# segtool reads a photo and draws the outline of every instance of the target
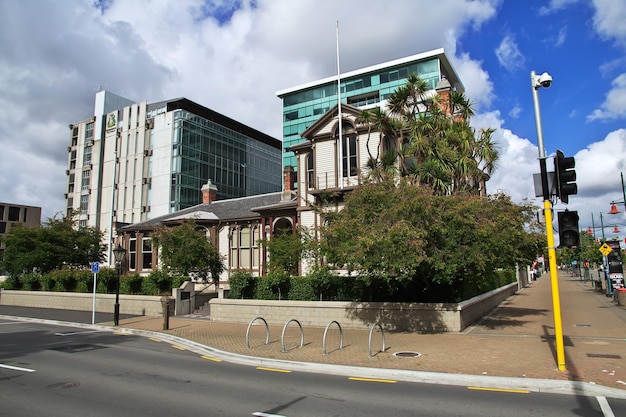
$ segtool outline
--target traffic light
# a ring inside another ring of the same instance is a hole
[[[559,247],[569,247],[578,246],[580,241],[579,234],[579,217],[577,211],[567,211],[558,212],[559,240]]]
[[[565,157],[562,151],[557,150],[554,160],[554,165],[557,184],[557,189],[556,194],[564,204],[568,203],[569,195],[577,194],[577,186],[575,182],[576,178],[575,165],[575,161],[574,157]]]

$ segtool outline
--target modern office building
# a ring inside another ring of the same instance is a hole
[[[96,93],[94,116],[86,120],[70,125],[70,137],[66,195],[67,211],[78,211],[80,226],[96,226],[103,232],[107,241],[111,242],[110,230],[115,230],[114,224],[126,224],[139,222],[194,206],[202,202],[202,186],[210,181],[218,187],[218,199],[242,197],[281,191],[282,176],[281,165],[281,141],[184,98],[179,98],[150,104],[146,102],[137,103],[106,91]]]
[[[2,238],[7,234],[14,225],[19,224],[31,227],[39,227],[41,224],[41,215],[42,211],[41,207],[29,206],[3,202],[0,202],[0,252],[5,248]]]
[[[438,82],[446,77],[453,89],[462,92],[464,88],[442,48],[344,73],[294,87],[279,91],[275,94],[283,100],[283,166],[297,166],[294,153],[286,149],[304,141],[301,134],[310,126],[338,103],[337,86],[339,77],[341,88],[341,102],[362,109],[384,107],[387,98],[400,86],[406,83],[407,77],[411,74],[416,74],[426,81],[434,93]]]

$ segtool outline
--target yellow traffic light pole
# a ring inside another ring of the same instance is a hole
[[[555,340],[557,359],[557,366],[559,371],[566,371],[565,361],[559,290],[556,260],[556,255],[553,231],[552,212],[552,206],[550,200],[550,193],[548,185],[545,150],[543,140],[541,120],[537,89],[542,87],[547,88],[552,84],[552,78],[548,73],[544,73],[539,76],[535,75],[535,71],[531,71],[531,83],[533,95],[534,108],[538,141],[539,158],[541,173],[542,191],[544,203],[544,212],[549,262],[549,269],[551,284],[553,307],[555,334]]]

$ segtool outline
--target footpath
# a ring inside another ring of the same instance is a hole
[[[269,326],[269,338],[264,324],[258,320],[251,326],[247,324],[214,322],[202,316],[169,317],[169,330],[163,330],[164,318],[130,317],[120,319],[120,331],[154,332],[186,340],[224,353],[284,362],[300,362],[320,365],[337,365],[403,371],[421,371],[434,378],[430,373],[464,376],[507,377],[513,379],[535,379],[557,381],[575,381],[621,390],[626,398],[626,307],[619,306],[604,294],[596,291],[591,281],[586,282],[564,271],[558,271],[566,371],[559,371],[557,366],[551,286],[548,272],[506,300],[488,316],[461,333],[425,334],[342,329],[341,336],[337,326],[330,326],[324,339],[325,329],[304,327],[301,332],[297,324],[292,323],[283,331],[283,326]],[[0,305],[0,315],[35,317],[57,320],[91,323],[91,312],[43,311]],[[109,315],[98,314],[99,325],[111,326]]]

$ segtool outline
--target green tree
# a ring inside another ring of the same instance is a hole
[[[189,220],[172,227],[161,227],[152,236],[153,244],[160,249],[161,268],[169,274],[188,276],[192,273],[197,274],[203,281],[211,278],[216,287],[219,283],[219,276],[224,270],[223,258],[212,243],[206,237],[205,229],[198,226],[193,220]]]
[[[6,247],[0,269],[9,272],[12,276],[35,270],[40,273],[44,274],[56,269],[67,268],[84,268],[94,261],[103,261],[105,248],[102,242],[102,234],[98,229],[91,227],[79,227],[75,214],[66,217],[56,218],[49,218],[39,227],[26,227],[19,224],[12,228],[4,240]]]
[[[398,185],[388,182],[377,184],[366,184],[347,195],[344,210],[326,213],[326,225],[322,230],[322,251],[329,261],[337,267],[344,267],[372,289],[372,299],[386,297],[411,301],[454,301],[478,294],[484,281],[491,278],[498,269],[513,268],[517,262],[528,264],[541,252],[543,241],[541,234],[528,230],[534,207],[514,205],[507,196],[499,195],[487,198],[466,194],[450,196],[437,196],[427,187],[416,187],[407,181],[401,181]]]

